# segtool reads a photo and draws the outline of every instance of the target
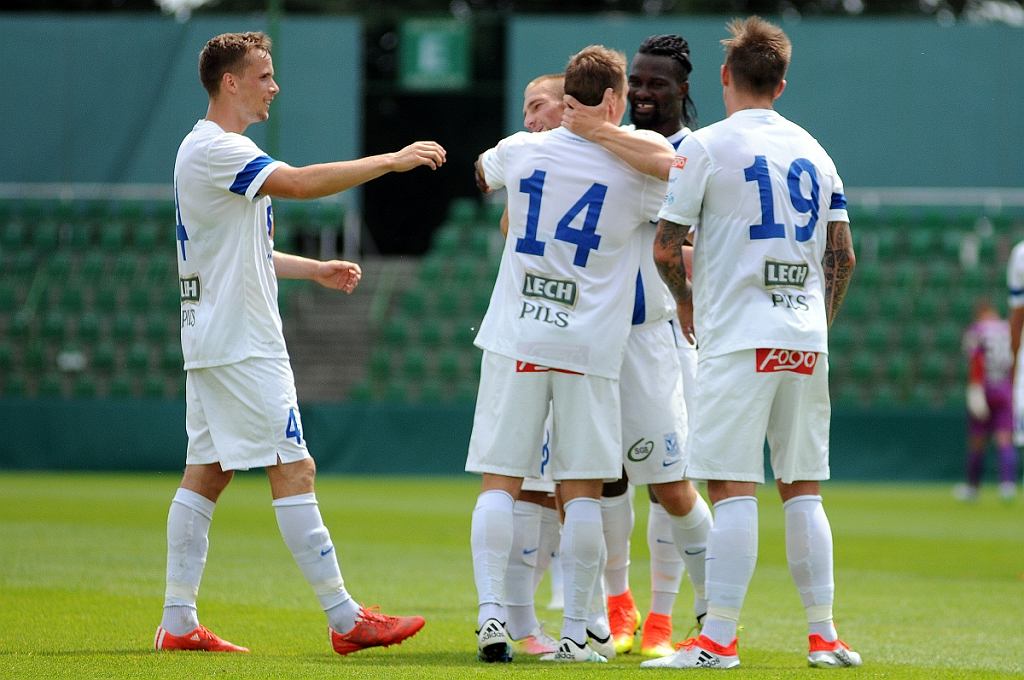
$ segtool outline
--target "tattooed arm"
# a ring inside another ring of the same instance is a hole
[[[831,326],[845,296],[856,261],[849,222],[832,221],[828,223],[825,253],[822,261],[825,281],[825,307],[827,323]]]
[[[677,313],[683,335],[690,343],[694,343],[692,287],[687,275],[687,270],[682,248],[687,244],[687,235],[690,227],[661,219],[658,224],[654,245],[654,258],[660,275],[676,300]]]

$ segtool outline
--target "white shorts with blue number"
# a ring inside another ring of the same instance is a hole
[[[293,374],[288,359],[251,358],[230,365],[188,370],[186,377],[186,427],[188,438],[186,464],[193,465],[219,463],[223,470],[242,470],[298,461],[310,456],[306,444],[297,403]]]
[[[784,482],[824,480],[829,478],[829,434],[831,410],[828,388],[828,362],[826,354],[818,352],[812,374],[806,375],[787,370],[757,372],[756,350],[750,349],[712,357],[699,356],[694,427],[689,439],[685,475],[692,479],[764,483],[764,446],[766,438],[770,449],[770,461],[774,477]]]
[[[553,419],[550,444],[552,476],[554,480],[617,480],[621,473],[621,424],[618,380],[589,375],[573,374],[556,371],[518,372],[517,360],[484,350],[482,361],[480,382],[469,449],[465,468],[467,472],[487,473],[524,478],[536,474],[539,443],[544,441],[545,423],[550,401]]]
[[[552,414],[550,408],[545,423],[543,441],[537,453],[535,475],[523,478],[522,490],[551,494],[555,494],[555,483],[552,475],[550,462],[551,458]]]
[[[630,482],[637,485],[678,481],[682,479],[683,456],[687,433],[687,419],[679,357],[671,325],[667,320],[634,326],[629,335],[620,375],[623,441],[622,463]]]

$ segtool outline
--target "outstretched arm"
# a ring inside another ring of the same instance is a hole
[[[346,293],[351,293],[358,284],[361,278],[361,269],[358,264],[339,260],[320,261],[290,254],[274,252],[274,264],[277,277],[283,279],[307,279],[312,280],[327,288],[340,290]]]
[[[654,244],[654,259],[660,275],[675,298],[681,330],[684,336],[692,345],[695,341],[695,334],[693,320],[692,286],[687,275],[687,258],[684,258],[684,247],[687,247],[687,237],[690,227],[661,219],[658,224]]]
[[[828,222],[825,253],[822,261],[825,281],[825,307],[827,323],[831,326],[845,296],[856,262],[849,222]]]
[[[349,161],[342,161],[297,167],[286,165],[276,168],[264,181],[259,193],[276,197],[295,199],[309,199],[332,195],[362,184],[391,172],[404,172],[423,165],[435,170],[445,162],[446,150],[434,141],[419,141],[396,152],[377,155]]]
[[[638,171],[663,180],[667,180],[674,153],[670,146],[651,137],[638,134],[609,122],[603,113],[615,96],[612,89],[608,88],[601,103],[594,106],[585,106],[569,94],[564,96],[566,106],[563,113],[562,124],[572,132],[602,146]]]

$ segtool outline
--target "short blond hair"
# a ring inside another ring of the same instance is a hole
[[[263,32],[246,32],[244,33],[225,33],[210,39],[202,49],[199,59],[199,73],[202,84],[210,96],[216,95],[219,91],[221,81],[224,73],[230,72],[234,73],[243,68],[250,53],[256,51],[270,55],[272,44],[271,38]]]
[[[626,57],[622,52],[608,48],[602,45],[591,45],[572,56],[565,70],[564,92],[574,97],[582,104],[590,106],[601,104],[606,88],[612,88],[616,94],[621,94],[626,86]]]
[[[745,19],[734,19],[726,26],[732,37],[720,41],[726,50],[725,64],[739,88],[760,95],[773,94],[785,77],[791,59],[792,49],[791,42],[781,28],[757,16],[752,16]]]
[[[565,78],[564,74],[558,73],[552,73],[539,76],[530,81],[524,89],[524,92],[528,91],[533,88],[541,88],[547,91],[554,97],[560,100],[564,94],[564,82]]]

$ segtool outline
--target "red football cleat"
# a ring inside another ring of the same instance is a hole
[[[157,629],[153,647],[159,651],[199,651],[222,652],[237,652],[248,653],[249,649],[229,642],[222,639],[204,626],[200,625],[192,631],[182,636],[174,636],[161,627]]]
[[[347,633],[341,634],[329,628],[330,637],[334,651],[341,655],[347,655],[369,647],[384,647],[399,643],[417,633],[426,624],[421,616],[410,616],[406,617],[385,615],[374,609],[361,608],[355,627]]]

